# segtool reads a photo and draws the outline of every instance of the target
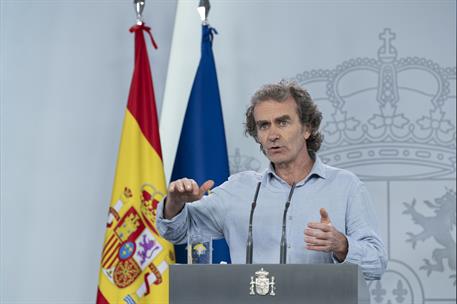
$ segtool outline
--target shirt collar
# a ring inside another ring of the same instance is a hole
[[[327,175],[324,164],[318,156],[316,155],[315,157],[315,161],[311,170],[309,174],[302,180],[298,182],[297,181],[297,186],[301,185],[305,183],[311,178],[314,177],[320,177],[326,180],[327,176]],[[278,180],[283,181],[276,173],[275,171],[272,163],[270,163],[268,168],[265,173],[265,175],[270,178],[268,179],[275,178]]]

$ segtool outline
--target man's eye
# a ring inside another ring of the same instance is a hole
[[[289,123],[288,122],[287,120],[282,120],[284,121],[280,121],[279,124],[281,126],[285,126]]]
[[[258,128],[261,130],[263,130],[267,129],[267,124],[261,124],[261,126],[260,124]]]

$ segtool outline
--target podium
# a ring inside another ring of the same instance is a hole
[[[169,294],[170,304],[189,304],[216,303],[220,304],[263,303],[284,303],[291,304],[295,303],[316,304],[370,304],[370,299],[367,285],[357,265],[351,264],[314,264],[310,265],[300,264],[252,264],[246,265],[242,264],[200,265],[175,264],[170,266],[170,282]]]

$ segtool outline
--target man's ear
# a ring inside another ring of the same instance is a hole
[[[304,129],[304,137],[306,141],[311,135],[310,128],[307,126],[305,126]]]

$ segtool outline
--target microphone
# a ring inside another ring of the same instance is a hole
[[[289,208],[291,199],[296,185],[294,181],[291,187],[291,189],[289,193],[288,199],[285,205],[285,207],[283,215],[282,234],[280,246],[280,264],[286,264],[287,243],[286,236],[286,217],[288,209]]]
[[[246,264],[252,264],[253,254],[253,244],[252,229],[253,215],[256,204],[257,199],[261,184],[261,182],[258,182],[256,189],[255,195],[252,203],[251,208],[249,222],[248,236],[246,248]]]

